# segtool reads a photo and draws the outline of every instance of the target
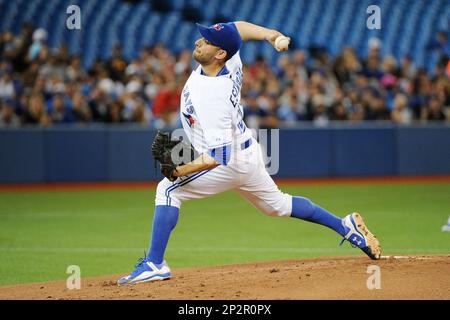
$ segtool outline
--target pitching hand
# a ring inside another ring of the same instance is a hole
[[[280,36],[284,36],[282,33],[276,30],[270,30],[270,33],[266,36],[266,40],[279,52],[287,51],[288,50],[287,48],[279,49],[275,46],[275,40]],[[290,40],[289,41],[291,40],[290,37],[286,37]]]

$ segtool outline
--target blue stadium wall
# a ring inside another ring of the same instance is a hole
[[[450,174],[450,125],[429,125],[423,126],[409,126],[405,127],[392,125],[378,126],[357,125],[333,126],[324,128],[280,129],[280,164],[278,173],[275,177],[286,178],[415,175],[429,175]],[[103,181],[141,181],[157,180],[162,177],[155,169],[149,146],[156,132],[152,130],[133,127],[110,127],[100,126],[87,128],[7,129],[0,129],[0,183]]]

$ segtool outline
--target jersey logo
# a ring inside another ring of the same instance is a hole
[[[187,123],[190,127],[195,124],[195,120],[194,119],[191,115],[187,114],[186,114],[183,112],[182,111],[183,117],[184,115],[186,122],[187,120]]]
[[[194,112],[194,108],[190,100],[189,99],[188,106],[187,108],[186,106],[186,111],[190,114],[192,114]]]
[[[223,29],[225,27],[220,24],[216,24],[212,27],[216,30],[219,31]]]

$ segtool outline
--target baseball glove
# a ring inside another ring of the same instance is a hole
[[[158,131],[158,132],[152,144],[151,149],[154,159],[160,163],[160,169],[162,174],[168,179],[173,182],[178,178],[173,175],[176,170],[177,165],[181,165],[193,160],[195,155],[195,152],[192,146],[183,142],[183,140],[179,139],[172,138],[170,133]],[[183,156],[183,150],[189,150],[190,154],[189,161],[178,161],[178,163],[175,163],[172,158],[172,152],[176,146],[178,151],[175,151],[175,155],[179,155],[179,159],[186,159]]]

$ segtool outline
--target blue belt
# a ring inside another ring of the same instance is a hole
[[[249,139],[245,141],[246,142],[241,143],[241,150],[244,150],[248,148],[252,143],[252,138]]]

